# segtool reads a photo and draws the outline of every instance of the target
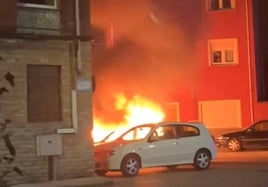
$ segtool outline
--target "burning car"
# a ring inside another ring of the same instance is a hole
[[[100,175],[104,175],[109,171],[122,171],[123,176],[130,177],[135,176],[139,173],[139,169],[148,167],[165,166],[169,168],[175,168],[181,164],[192,164],[196,169],[201,170],[208,168],[212,159],[216,158],[216,147],[211,135],[204,125],[205,124],[190,122],[185,123],[177,122],[162,122],[156,123],[139,125],[129,129],[113,141],[103,141],[94,145],[95,172]]]

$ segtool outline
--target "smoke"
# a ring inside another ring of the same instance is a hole
[[[101,116],[107,120],[112,119],[120,119],[122,115],[119,111],[114,111],[114,96],[119,93],[124,93],[130,98],[138,94],[160,103],[171,101],[174,94],[179,94],[189,87],[194,76],[197,63],[192,63],[196,61],[191,54],[196,50],[196,46],[195,42],[199,34],[201,18],[200,14],[202,7],[202,1],[190,0],[158,0],[93,0],[91,3],[91,22],[94,29],[93,36],[95,40],[92,53],[93,71],[96,82],[96,90],[93,95],[94,99],[94,107],[95,115]],[[113,27],[113,35],[114,39],[113,46],[106,48],[105,43],[106,30]]]

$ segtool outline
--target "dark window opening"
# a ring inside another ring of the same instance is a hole
[[[221,51],[214,51],[213,54],[213,63],[218,63],[222,62],[222,57],[221,53],[222,55]]]
[[[42,5],[48,5],[53,6],[54,5],[54,1],[56,0],[18,0],[19,3],[35,4]]]
[[[218,10],[229,9],[233,9],[234,7],[234,5],[233,5],[231,0],[209,0],[209,10]]]
[[[180,137],[187,137],[196,136],[200,135],[200,133],[198,129],[196,127],[185,125],[186,126],[181,126],[180,129]]]
[[[28,113],[28,122],[40,122],[61,121],[61,113],[60,90],[60,73],[61,69],[60,66],[38,65],[27,65],[27,91]]]
[[[254,0],[253,2],[254,30],[255,50],[256,72],[257,95],[257,100],[260,102],[264,101],[268,101],[268,53],[267,55],[268,47],[268,22],[266,21],[268,18],[268,1],[266,0]]]
[[[224,9],[228,9],[232,8],[231,1],[232,0],[222,0],[222,4],[224,5],[222,5]]]
[[[225,53],[225,61],[228,62],[234,62],[234,51],[232,50],[226,50]]]
[[[213,10],[219,10],[220,6],[219,5],[219,0],[210,0],[210,9]]]

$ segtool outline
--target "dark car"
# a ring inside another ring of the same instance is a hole
[[[217,146],[220,147],[226,147],[230,149],[228,150],[235,151],[240,151],[245,148],[268,148],[268,120],[263,120],[257,122],[245,129],[244,130],[227,133],[223,134],[220,136],[216,137],[215,141]]]

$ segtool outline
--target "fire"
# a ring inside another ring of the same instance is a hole
[[[94,141],[96,142],[101,140],[102,139],[111,132],[115,130],[123,130],[127,128],[132,127],[139,124],[152,123],[156,123],[162,121],[163,121],[164,117],[165,117],[164,112],[160,105],[146,98],[139,95],[135,95],[133,98],[129,99],[123,94],[121,93],[122,94],[117,94],[115,97],[115,109],[124,111],[124,115],[122,121],[122,122],[114,124],[108,123],[110,124],[108,124],[104,122],[99,118],[95,118],[94,121],[94,128],[92,133]]]

